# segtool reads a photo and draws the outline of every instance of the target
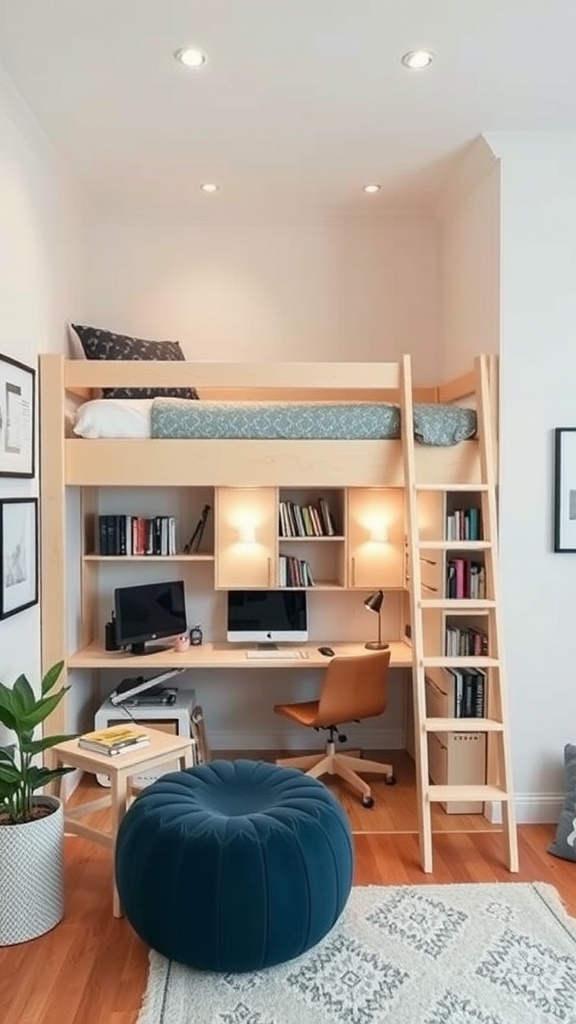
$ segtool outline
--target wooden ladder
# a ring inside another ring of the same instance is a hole
[[[407,540],[411,582],[410,597],[413,662],[414,739],[421,861],[424,872],[432,872],[432,802],[456,801],[500,802],[508,866],[511,872],[518,872],[518,851],[507,730],[498,587],[495,419],[495,361],[493,357],[479,356],[474,367],[477,420],[477,440],[465,443],[477,446],[475,474],[463,468],[462,476],[470,482],[460,483],[419,481],[418,476],[418,455],[414,441],[411,368],[409,356],[403,358],[401,374],[402,436],[406,496]],[[481,784],[452,783],[445,785],[431,784],[429,773],[429,734],[460,734],[463,741],[465,733],[486,734],[486,776]],[[484,717],[427,717],[427,676],[450,669],[479,669],[485,676]],[[446,597],[446,552],[456,557],[476,554],[484,562],[485,592],[482,599]],[[464,615],[481,616],[488,636],[488,656],[447,657],[445,653],[447,615],[452,623]],[[448,540],[446,526],[447,495],[467,494],[480,504],[482,540]],[[438,559],[438,596],[430,598],[422,580],[422,564],[433,564],[434,557]],[[426,501],[436,503],[438,536],[431,540],[429,529],[422,530],[421,510]],[[491,391],[490,369],[494,375]]]

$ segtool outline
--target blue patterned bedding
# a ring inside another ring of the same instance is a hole
[[[236,439],[322,439],[335,440],[394,439],[400,436],[400,406],[387,403],[329,403],[236,401],[191,401],[174,398],[155,398],[152,403],[151,432],[153,438]],[[430,404],[415,404],[414,409],[414,432],[416,440],[425,445],[449,446],[474,436],[476,429],[476,414],[473,410],[452,405]]]

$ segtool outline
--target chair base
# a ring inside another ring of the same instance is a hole
[[[359,756],[357,750],[344,753],[335,751],[335,742],[327,742],[326,753],[305,756],[277,759],[276,764],[282,767],[291,767],[300,769],[312,778],[318,778],[325,774],[336,775],[348,783],[352,789],[359,793],[364,798],[371,798],[371,787],[359,776],[358,772],[379,774],[387,776],[387,782],[393,779],[393,769],[391,765],[364,759]]]

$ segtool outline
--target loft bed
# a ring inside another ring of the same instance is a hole
[[[59,355],[40,356],[40,378],[43,493],[58,496],[66,486],[329,486],[400,487],[404,482],[402,443],[397,427],[413,417],[417,439],[422,421],[434,423],[434,413],[458,410],[463,402],[473,410],[481,360],[485,360],[490,382],[495,384],[495,357],[478,357],[476,370],[438,387],[412,389],[411,362],[409,355],[394,363],[271,363],[267,364],[68,360]],[[184,417],[198,422],[207,413],[220,421],[223,406],[243,414],[266,409],[268,422],[281,418],[301,422],[303,411],[313,424],[316,412],[332,423],[332,413],[348,421],[356,408],[365,422],[374,413],[380,416],[380,425],[350,439],[340,421],[335,436],[275,437],[196,437],[78,437],[65,430],[68,403],[106,405],[98,400],[102,388],[196,388],[200,401],[154,398],[151,418],[164,432],[176,407],[189,406]],[[415,443],[416,474],[420,482],[473,484],[481,480],[477,439],[473,437],[454,443]],[[384,403],[395,410],[390,437],[379,434]],[[467,407],[453,421],[469,436],[474,413]]]

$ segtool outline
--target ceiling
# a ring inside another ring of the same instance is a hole
[[[576,2],[569,0],[201,0],[0,0],[0,63],[96,206],[125,211],[163,210],[204,220],[276,214],[309,218],[319,212],[338,215],[387,212],[391,207],[417,209],[432,204],[454,163],[479,133],[576,130]],[[209,59],[203,71],[187,70],[172,58],[176,48],[194,43],[206,51]],[[408,71],[399,61],[406,50],[429,47],[437,57],[426,71]],[[206,181],[218,182],[221,191],[208,197],[198,189]],[[361,191],[365,182],[380,182],[382,191],[369,197]]]

